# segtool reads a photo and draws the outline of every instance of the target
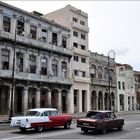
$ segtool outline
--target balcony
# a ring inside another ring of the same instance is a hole
[[[90,78],[86,77],[84,77],[74,76],[73,79],[75,82],[88,83],[90,83]]]
[[[108,87],[109,86],[109,82],[106,80],[101,79],[97,79],[91,78],[91,84],[100,86],[104,86]],[[116,87],[117,85],[117,83],[115,82],[110,82],[110,86],[112,87]]]
[[[55,83],[70,85],[72,84],[72,80],[69,78],[54,77],[46,75],[46,76],[38,74],[29,73],[19,72],[15,72],[15,79],[23,80],[27,80],[31,81],[40,82]],[[7,78],[11,78],[12,76],[12,70],[0,70],[0,77]]]
[[[73,52],[81,55],[88,56],[89,56],[89,52],[85,50],[83,50],[73,47]]]

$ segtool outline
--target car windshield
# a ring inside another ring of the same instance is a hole
[[[89,112],[86,116],[86,117],[96,119],[103,119],[103,113],[99,112]]]
[[[27,111],[26,116],[40,116],[41,113],[37,111]]]

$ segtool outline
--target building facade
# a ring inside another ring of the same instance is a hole
[[[28,109],[38,107],[53,107],[57,108],[62,112],[70,112],[71,103],[70,100],[71,92],[70,92],[72,84],[71,75],[71,65],[72,51],[70,42],[70,30],[67,28],[34,14],[35,13],[30,13],[4,3],[0,2],[0,60],[0,114],[8,114],[12,106],[15,114],[19,114],[23,113]]]
[[[71,6],[72,5],[68,5],[63,8],[47,14],[42,17],[46,17],[44,18],[54,21],[60,24],[69,28],[70,28],[71,34],[71,44],[73,52],[72,63],[71,67],[73,83],[71,90],[73,94],[71,94],[71,112],[85,112],[89,110],[90,108],[90,99],[89,84],[90,80],[89,75],[89,60],[88,41],[88,34],[89,30],[88,25],[88,14],[76,8]]]
[[[117,100],[118,98],[117,103],[117,111],[129,111],[136,110],[136,98],[135,87],[135,83],[134,72],[132,66],[131,66],[127,64],[116,64],[117,80],[117,91],[118,95]]]
[[[110,109],[116,111],[116,107],[117,103],[116,104],[117,98],[117,89],[116,78],[115,61],[114,59],[107,57],[109,56],[103,56],[105,55],[101,54],[90,52],[90,76],[91,80],[90,87],[90,99],[91,109],[94,110],[94,109],[101,110],[105,110]]]
[[[136,109],[139,110],[140,110],[140,71],[134,71],[135,83],[136,99]]]

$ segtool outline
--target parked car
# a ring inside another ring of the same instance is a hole
[[[92,131],[96,132],[99,131],[103,134],[104,134],[109,130],[116,128],[120,131],[124,130],[123,129],[124,121],[124,119],[120,118],[120,119],[116,117],[115,113],[114,112],[109,110],[110,111],[104,110],[106,111],[100,111],[97,110],[93,111],[89,111],[86,116],[87,117],[79,118],[77,121],[77,127],[80,127],[81,129],[81,131],[88,132],[89,130]]]
[[[65,115],[61,114],[56,110],[58,109],[52,108],[34,108],[36,109],[32,109],[28,110],[25,116],[17,117],[12,117],[11,120],[10,126],[13,127],[17,127],[23,132],[24,132],[28,129],[32,128],[39,132],[46,128],[53,128],[57,126],[65,126],[63,127],[67,129],[70,128],[72,121],[72,116],[70,115]]]

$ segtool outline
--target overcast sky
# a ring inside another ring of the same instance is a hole
[[[140,70],[140,1],[38,1],[25,1],[21,0],[23,1],[2,1],[9,4],[30,12],[33,11],[37,11],[44,14],[48,13],[63,7],[68,4],[69,4],[87,13],[88,13],[89,21],[89,27],[90,31],[89,36],[89,50],[103,54],[107,56],[109,51],[110,50],[114,50],[116,55],[115,56],[116,63],[129,64],[135,69],[133,70]]]

